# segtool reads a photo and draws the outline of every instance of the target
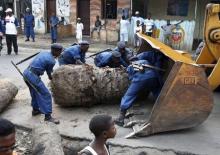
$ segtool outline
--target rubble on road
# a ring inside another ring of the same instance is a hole
[[[53,74],[53,79],[51,83],[52,92],[55,103],[62,106],[89,106],[100,103],[109,104],[119,103],[121,98],[124,94],[129,85],[128,76],[123,69],[103,68],[99,68],[87,65],[67,65],[59,67]]]

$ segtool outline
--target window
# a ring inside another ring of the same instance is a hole
[[[117,17],[117,0],[102,0],[102,18],[111,19],[116,19]]]
[[[168,2],[167,15],[176,16],[187,16],[188,14],[189,0],[169,0]]]

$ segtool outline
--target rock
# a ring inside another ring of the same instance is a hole
[[[44,123],[40,125],[35,127],[32,132],[33,140],[33,155],[64,155],[64,154],[61,142],[61,137],[58,130],[56,125],[52,123]]]
[[[8,81],[4,80],[0,80],[0,113],[9,105],[18,92],[18,88],[15,85]]]
[[[86,65],[66,65],[60,67],[54,71],[53,75],[53,79],[51,82],[51,88],[55,103],[62,106],[89,106],[102,103],[107,104],[112,104],[116,103],[119,104],[121,98],[124,94],[127,88],[129,83],[127,74],[124,70],[108,68],[99,68]]]

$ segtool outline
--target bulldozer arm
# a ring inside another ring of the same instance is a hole
[[[218,4],[208,4],[206,8],[206,13],[204,27],[204,37],[205,45],[202,50],[196,61],[197,64],[215,64],[212,69],[209,74],[208,80],[212,90],[216,89],[220,84],[220,78],[218,78],[220,75],[220,51],[219,53],[220,45],[220,5]]]
[[[142,38],[142,44],[139,51],[140,52],[146,51],[150,49],[156,50],[157,52],[161,52],[168,57],[171,65],[166,66],[167,72],[164,76],[165,82],[160,94],[155,103],[151,112],[150,116],[147,121],[146,117],[143,124],[143,119],[139,121],[133,117],[131,124],[133,123],[133,132],[125,137],[128,138],[139,136],[147,136],[158,133],[177,130],[185,129],[195,127],[204,122],[207,118],[211,112],[213,107],[213,96],[212,91],[209,85],[208,80],[203,67],[198,66],[192,59],[182,53],[174,50],[160,42],[155,39],[139,34],[139,37]]]

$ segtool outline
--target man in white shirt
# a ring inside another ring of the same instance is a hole
[[[151,18],[151,13],[148,13],[148,16],[144,23],[145,23],[146,27],[146,33],[148,36],[152,36],[153,30],[155,26],[154,22]]]
[[[7,47],[7,54],[10,55],[12,50],[12,43],[13,45],[14,51],[17,56],[18,52],[17,37],[17,27],[19,27],[18,21],[16,17],[13,15],[12,10],[13,9],[9,8],[5,10],[6,14],[6,15],[4,23],[5,27],[5,31]]]
[[[130,22],[124,18],[126,17],[124,16],[122,16],[122,19],[120,21],[120,41],[122,41],[126,43],[127,45],[128,39],[128,31],[130,24]]]

